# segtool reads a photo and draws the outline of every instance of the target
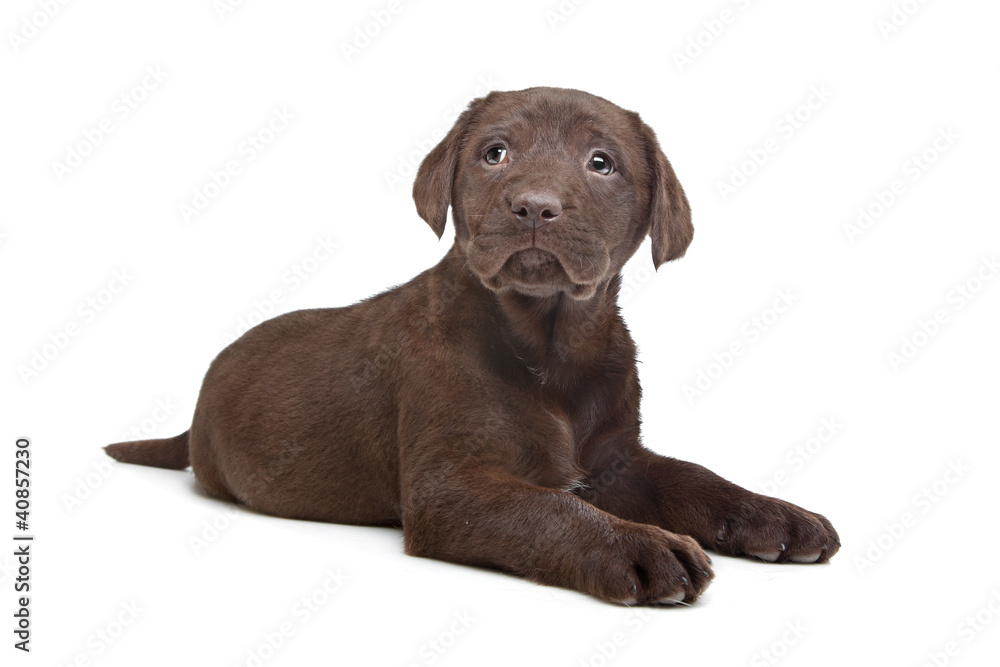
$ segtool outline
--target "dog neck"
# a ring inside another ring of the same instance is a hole
[[[495,313],[495,320],[500,326],[502,337],[517,358],[524,362],[530,371],[541,378],[572,383],[581,375],[588,375],[606,366],[614,355],[614,346],[621,341],[624,326],[620,318],[617,305],[620,277],[616,274],[600,284],[592,297],[585,300],[577,300],[564,293],[543,297],[527,295],[511,290],[493,292],[482,286],[474,276],[470,276],[487,294]]]
[[[530,363],[550,368],[562,366],[585,368],[602,361],[606,356],[616,324],[620,322],[616,299],[620,280],[616,275],[600,285],[592,298],[585,300],[576,300],[564,293],[546,297],[528,296],[512,290],[495,293],[495,300],[509,339],[521,357]]]

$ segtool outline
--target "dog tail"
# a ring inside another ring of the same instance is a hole
[[[189,440],[189,430],[172,438],[144,440],[118,443],[109,445],[104,448],[107,454],[117,461],[176,470],[182,470],[190,465],[188,444]]]

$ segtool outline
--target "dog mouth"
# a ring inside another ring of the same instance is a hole
[[[476,238],[470,245],[470,265],[486,287],[494,291],[510,289],[529,296],[546,297],[564,293],[575,299],[587,299],[593,296],[609,264],[609,260],[606,256],[597,261],[589,257],[575,257],[564,252],[559,253],[533,245],[512,249],[506,244],[495,245],[482,243],[483,239]]]
[[[534,248],[529,248],[512,253],[497,273],[489,278],[500,289],[505,284],[515,287],[518,291],[536,296],[549,296],[572,286],[572,282],[556,256],[550,252]]]

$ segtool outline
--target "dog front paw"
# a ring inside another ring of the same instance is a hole
[[[648,525],[624,522],[618,528],[614,539],[601,549],[590,553],[584,575],[586,583],[582,588],[597,597],[620,604],[631,605],[641,604],[645,605],[691,603],[707,588],[714,576],[709,558],[694,539]]]
[[[829,521],[823,516],[781,500],[757,494],[750,494],[718,516],[718,525],[714,543],[708,547],[725,555],[752,557],[769,562],[826,563],[839,549],[841,544],[837,532]]]

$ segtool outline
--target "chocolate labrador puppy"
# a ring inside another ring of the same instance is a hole
[[[535,88],[476,98],[420,166],[413,192],[418,212],[440,238],[451,207],[456,232],[453,247],[439,263],[405,284],[348,307],[291,312],[256,326],[220,353],[207,371],[190,430],[176,438],[115,444],[105,448],[118,461],[180,469],[190,465],[208,493],[277,516],[339,523],[402,525],[406,553],[502,570],[624,604],[668,604],[695,600],[713,577],[707,550],[775,562],[824,563],[839,550],[838,536],[828,519],[780,500],[744,490],[700,466],[655,454],[641,444],[636,348],[616,306],[621,268],[648,234],[655,266],[682,256],[693,236],[687,199],[652,130],[637,115],[598,97],[575,90]]]

